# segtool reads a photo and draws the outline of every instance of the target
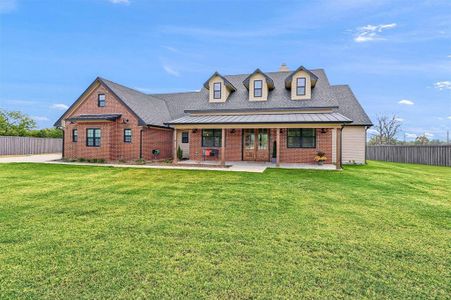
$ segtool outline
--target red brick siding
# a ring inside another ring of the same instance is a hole
[[[316,148],[287,148],[287,129],[282,129],[282,133],[280,133],[281,144],[280,153],[280,161],[288,163],[313,163],[317,151],[321,151],[325,152],[328,159],[325,163],[330,163],[332,156],[332,130],[328,128],[326,133],[321,133],[321,129],[317,129],[317,141]],[[242,130],[237,128],[233,134],[231,129],[226,129],[226,146],[225,155],[227,161],[242,161]],[[195,160],[202,160],[201,134],[203,130],[199,129],[194,133],[190,131],[190,159]],[[259,160],[269,160],[272,156],[273,146],[276,139],[276,129],[270,129],[270,136],[269,153],[267,154],[263,150],[257,153]],[[212,159],[220,159],[220,157],[214,158],[207,158],[207,160]],[[220,152],[220,148],[217,148]]]
[[[111,138],[114,127],[113,123],[91,123],[87,124],[67,124],[67,125],[64,131],[65,137],[65,158],[75,159],[76,158],[85,158],[94,159],[92,158],[100,159],[111,160]],[[86,128],[97,128],[101,129],[101,147],[86,147]],[[78,142],[72,142],[72,130],[76,128],[78,132]]]
[[[140,131],[143,130],[143,158],[148,160],[153,159],[151,152],[152,149],[160,149],[161,153],[158,159],[163,159],[172,158],[172,130],[150,128],[139,126],[137,117],[127,109],[115,95],[102,85],[100,85],[70,114],[66,118],[82,114],[101,114],[118,113],[123,115],[115,122],[87,123],[80,123],[72,124],[66,121],[65,128],[65,158],[86,158],[90,159],[97,158],[102,158],[108,160],[126,160],[126,161],[139,159],[140,151]],[[86,147],[86,128],[101,128],[101,147]],[[124,129],[128,128],[132,130],[132,143],[124,143]],[[98,94],[105,94],[106,102],[105,107],[98,107],[97,100]],[[77,143],[72,143],[72,129],[77,128],[79,137]]]
[[[231,129],[228,129],[227,131],[226,129],[225,157],[227,161],[241,161],[242,159],[242,150],[241,152],[242,144],[242,130],[240,129],[235,129],[235,131],[233,134]]]
[[[316,141],[316,148],[287,148],[287,129],[282,129],[282,133],[280,135],[280,139],[281,143],[280,148],[280,162],[293,163],[315,163],[314,158],[318,150],[326,153],[327,160],[326,163],[331,163],[332,159],[332,129],[327,129],[327,133],[321,133],[321,129],[316,130],[317,137]],[[275,130],[272,138],[276,139]]]
[[[169,129],[147,128],[143,132],[143,158],[146,160],[153,160],[152,150],[156,149],[160,150],[160,154],[158,155],[157,159],[172,159],[173,139],[173,135],[174,131]]]

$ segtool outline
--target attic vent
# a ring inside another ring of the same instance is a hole
[[[282,63],[279,69],[279,72],[286,72],[290,71],[286,64],[284,63]]]

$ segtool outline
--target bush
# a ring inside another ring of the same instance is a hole
[[[80,162],[84,162],[87,160],[84,158],[79,158],[78,161]]]
[[[178,160],[182,160],[183,156],[183,151],[179,145],[177,151],[177,156]]]

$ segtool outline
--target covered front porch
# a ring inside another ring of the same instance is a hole
[[[341,125],[337,124],[238,124],[234,125],[228,124],[193,124],[188,126],[175,126],[174,140],[173,142],[174,164],[206,166],[230,166],[250,168],[254,166],[261,168],[274,167],[316,169],[341,169]],[[326,158],[323,165],[319,165],[315,160],[318,152],[323,152]]]

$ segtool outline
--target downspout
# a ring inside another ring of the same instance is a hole
[[[365,126],[365,147],[364,160],[364,164],[367,164],[367,131],[369,127],[370,126]]]
[[[342,169],[343,163],[342,164],[343,154],[342,156],[343,151],[342,146],[343,146],[342,141],[342,137],[344,125],[342,125],[340,129],[340,165],[340,169]]]
[[[141,127],[140,132],[140,144],[139,149],[140,153],[139,154],[139,158],[142,159],[142,151],[143,135],[143,130]]]
[[[61,128],[59,129],[61,129],[63,133],[62,138],[62,157],[64,160],[65,156],[65,130]]]

